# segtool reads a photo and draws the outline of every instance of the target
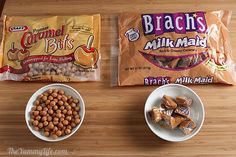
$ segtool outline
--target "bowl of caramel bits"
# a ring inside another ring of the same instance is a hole
[[[83,121],[85,113],[85,109],[84,102],[80,94],[73,88],[67,85],[61,84],[52,84],[45,86],[40,89],[33,94],[29,100],[25,112],[25,119],[28,127],[33,134],[40,139],[45,141],[54,142],[63,140],[69,137],[75,133],[80,127]]]

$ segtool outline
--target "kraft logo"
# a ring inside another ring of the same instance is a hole
[[[18,32],[27,30],[29,28],[26,26],[11,26],[10,28],[9,26],[9,31],[12,32]]]

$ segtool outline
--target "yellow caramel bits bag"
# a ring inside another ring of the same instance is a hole
[[[100,80],[100,14],[94,15],[68,16],[31,16],[27,17],[15,16],[5,16],[4,21],[3,36],[0,55],[0,80],[31,81],[44,81],[67,82],[90,81],[95,81]]]
[[[161,85],[170,83],[191,84],[201,84],[220,83],[233,85],[236,84],[235,64],[233,63],[231,55],[231,48],[229,39],[228,28],[231,12],[227,11],[198,11],[196,12],[168,13],[147,14],[129,13],[124,13],[119,16],[119,49],[120,49],[118,65],[118,85],[122,86],[129,85]]]

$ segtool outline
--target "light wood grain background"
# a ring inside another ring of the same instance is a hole
[[[236,157],[236,86],[211,85],[201,86],[191,86],[191,88],[199,94],[205,106],[206,116],[203,127],[199,134],[189,141],[178,143],[172,143],[161,140],[150,131],[145,122],[143,112],[144,104],[147,97],[156,87],[125,87],[119,88],[110,86],[110,53],[112,42],[118,42],[112,38],[116,28],[110,25],[118,13],[129,11],[130,12],[163,12],[224,9],[232,10],[233,14],[230,26],[230,33],[234,54],[234,60],[236,60],[236,0],[183,0],[181,1],[161,0],[73,0],[7,0],[1,14],[12,15],[73,15],[93,13],[102,13],[102,77],[103,81],[99,82],[81,83],[68,83],[82,94],[86,104],[86,114],[84,122],[82,126],[78,132],[68,139],[57,143],[49,143],[41,141],[32,135],[25,124],[24,116],[24,112],[26,104],[31,95],[39,88],[48,83],[41,83],[0,82],[0,156],[8,156],[8,148],[36,149],[49,148],[53,150],[67,149],[71,156],[111,156],[115,157],[126,156],[141,157],[152,156],[211,157]],[[2,17],[0,27],[2,30]]]

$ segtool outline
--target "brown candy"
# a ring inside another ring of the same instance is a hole
[[[179,127],[182,132],[186,134],[190,134],[196,127],[196,125],[194,121],[188,118],[189,119],[187,119],[181,123]]]
[[[72,97],[72,96],[67,95],[66,96],[64,91],[63,90],[53,89],[49,89],[39,96],[37,100],[35,100],[34,105],[31,110],[30,113],[31,117],[30,124],[31,122],[33,128],[36,130],[43,132],[46,137],[51,137],[56,138],[62,136],[66,134],[70,134],[73,128],[77,126],[81,121],[78,108],[79,108],[79,100]],[[63,100],[59,100],[57,99],[60,94],[61,98],[60,99],[64,98]],[[49,101],[47,104],[45,103]],[[73,103],[76,102],[77,104]]]
[[[162,105],[161,103],[160,107],[153,107],[150,113],[150,115],[152,119],[153,122],[157,123],[163,128],[167,128],[174,129],[178,127],[186,134],[188,134],[192,132],[196,126],[196,124],[189,118],[190,112],[190,108],[192,101],[193,100],[184,96],[180,96],[176,97],[176,102],[171,98],[170,96],[164,95],[162,99]],[[175,103],[177,102],[179,104],[178,105]]]
[[[154,63],[158,64],[161,67],[175,69],[179,69],[186,68],[197,65],[197,64],[206,59],[207,56],[203,54],[197,54],[193,56],[187,56],[175,58],[171,57],[160,57],[152,55],[153,56],[145,56],[150,58],[148,59],[150,60]]]
[[[179,124],[183,122],[185,119],[184,117],[177,115],[173,115],[175,116],[171,117],[171,127],[172,129],[176,128]]]
[[[164,106],[168,109],[175,109],[177,106],[176,102],[169,96],[165,95],[164,95],[162,99],[162,102]]]
[[[162,118],[160,122],[159,123],[162,128],[171,128],[171,116],[164,114],[162,114]]]
[[[190,108],[188,107],[182,106],[178,106],[175,110],[174,112],[180,115],[187,117],[190,115]]]
[[[181,105],[187,107],[191,105],[192,103],[192,99],[188,98],[184,96],[177,96],[175,100],[178,105]]]
[[[172,68],[176,68],[180,59],[181,58],[178,58],[174,59],[170,62],[169,67]]]
[[[192,57],[183,57],[183,59],[182,57],[178,63],[177,67],[180,68],[185,68],[190,66],[192,59]]]
[[[162,115],[160,111],[161,110],[156,107],[153,107],[152,111],[150,112],[152,120],[156,123],[157,123],[162,119]]]
[[[161,104],[160,109],[160,111],[164,114],[171,116],[174,110],[172,109],[170,109],[166,108],[164,104]]]
[[[162,117],[163,118],[161,123],[160,126],[164,128],[168,128],[175,129],[179,124],[185,120],[185,118],[181,116],[176,115],[172,116],[169,116],[165,114],[163,114]]]

